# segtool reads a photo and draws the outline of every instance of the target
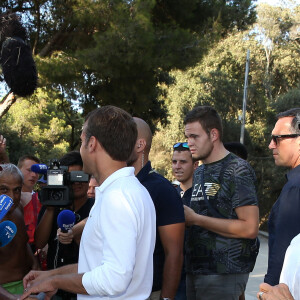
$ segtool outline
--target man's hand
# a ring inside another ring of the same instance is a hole
[[[197,214],[194,211],[194,210],[189,207],[185,205],[184,206],[185,222],[186,226],[190,226],[194,225],[194,219]]]
[[[23,281],[24,291],[23,295],[21,295],[19,299],[21,300],[26,299],[32,299],[29,297],[33,294],[37,294],[41,292],[45,292],[45,296],[44,300],[50,300],[55,293],[56,295],[57,289],[53,286],[53,281],[51,275],[51,271],[31,271],[24,277]]]
[[[63,233],[60,228],[57,231],[57,237],[60,243],[65,244],[71,244],[73,240],[74,237],[73,232],[72,230],[68,230],[68,232],[67,233]]]
[[[52,276],[51,271],[30,271],[23,279],[23,285],[24,289],[27,289],[35,283],[35,282],[43,280]]]
[[[257,299],[262,300],[294,300],[293,296],[291,294],[287,285],[282,283],[278,285],[274,286],[270,286],[270,285],[266,283],[262,283],[260,286],[260,292],[257,293]]]

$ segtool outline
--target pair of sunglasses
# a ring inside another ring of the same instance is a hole
[[[175,149],[181,147],[189,149],[188,143],[186,142],[179,142],[173,145],[173,149]]]
[[[271,135],[272,140],[277,146],[278,142],[278,139],[292,138],[296,138],[296,137],[300,136],[300,134],[287,134],[285,135]]]

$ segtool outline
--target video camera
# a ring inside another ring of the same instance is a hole
[[[42,164],[36,164],[31,166],[31,170],[37,173],[44,174],[47,179],[47,185],[41,188],[41,195],[40,199],[42,204],[48,206],[56,206],[63,207],[71,205],[73,202],[73,197],[72,184],[75,182],[89,182],[89,175],[81,171],[74,171],[68,172],[68,166],[60,166],[59,160],[55,159],[50,162],[50,167]]]

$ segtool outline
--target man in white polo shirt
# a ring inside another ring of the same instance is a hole
[[[21,299],[26,299],[31,293],[45,292],[49,300],[58,288],[78,294],[78,300],[89,299],[124,299],[139,300],[148,298],[152,289],[153,266],[153,253],[155,241],[155,210],[151,199],[146,189],[142,186],[134,175],[134,167],[126,167],[126,162],[132,151],[137,138],[136,124],[131,116],[120,108],[109,106],[105,106],[91,112],[86,119],[81,136],[82,143],[80,151],[84,164],[83,171],[94,176],[100,186],[96,188],[96,198],[83,232],[80,245],[79,262],[80,263],[45,272],[30,272],[23,280],[26,289]]]

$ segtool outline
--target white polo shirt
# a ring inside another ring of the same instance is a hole
[[[84,273],[82,283],[89,295],[78,295],[78,300],[91,299],[112,299],[116,300],[123,299],[140,300],[148,298],[151,292],[153,277],[153,254],[156,236],[156,220],[153,202],[148,192],[139,182],[135,176],[133,167],[125,167],[110,175],[96,190],[96,196],[95,203],[91,210],[81,238],[78,268],[78,273]]]
[[[295,300],[300,300],[300,234],[299,234],[293,238],[291,242],[289,247],[287,248],[284,260],[283,266],[280,277],[280,283],[284,283],[288,286],[291,293]]]

